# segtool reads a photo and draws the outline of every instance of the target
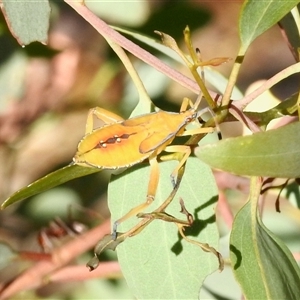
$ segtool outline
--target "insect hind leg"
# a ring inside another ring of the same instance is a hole
[[[129,218],[136,215],[141,212],[145,210],[149,205],[151,205],[155,198],[156,191],[158,186],[159,178],[159,168],[156,156],[153,156],[149,158],[150,168],[150,177],[148,187],[146,202],[143,203],[133,208],[122,217],[116,221],[114,222],[112,236],[114,240],[117,238],[117,227],[123,222]]]

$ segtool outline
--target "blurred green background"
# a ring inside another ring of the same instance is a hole
[[[52,11],[48,45],[33,43],[23,49],[11,35],[2,16],[0,22],[0,197],[3,202],[11,193],[54,170],[70,163],[80,140],[84,133],[86,119],[89,108],[99,106],[117,113],[127,118],[137,102],[137,93],[123,66],[100,35],[65,3],[51,0]],[[194,45],[200,48],[204,60],[216,57],[235,57],[238,49],[238,14],[242,3],[218,1],[163,1],[105,2],[87,2],[90,8],[107,22],[155,38],[154,30],[162,31],[181,41],[183,28],[187,25],[191,28]],[[0,281],[5,282],[30,265],[28,261],[10,261],[5,244],[17,251],[42,252],[37,239],[38,233],[57,217],[69,224],[76,220],[89,229],[109,217],[106,200],[106,193],[109,174],[100,172],[70,182],[4,210],[0,216],[1,263]],[[278,29],[273,27],[255,41],[247,54],[238,82],[238,86],[243,93],[255,82],[269,78],[293,62],[293,58]],[[133,299],[123,279],[96,279],[83,282],[50,284],[36,291],[24,292],[19,299]],[[172,82],[163,75],[131,56],[151,98],[159,108],[178,112],[183,96],[196,97],[183,88]],[[286,201],[282,203],[282,215],[275,214],[273,203],[276,193],[270,195],[271,200],[267,206],[266,221],[268,226],[286,240],[293,249],[299,249],[298,235],[300,224],[300,218]],[[201,295],[201,299],[240,299],[240,291],[228,268],[218,278],[217,286],[213,276],[209,277]],[[247,179],[227,175],[221,177],[220,196],[227,199],[233,212],[237,211],[246,199]],[[297,77],[292,77],[274,88],[272,98],[283,99],[298,88]],[[221,236],[221,251],[227,248],[229,229],[221,215],[219,221]],[[225,76],[229,74],[232,62],[216,68]],[[233,135],[242,130],[234,125],[225,131],[227,135]],[[78,263],[85,263],[91,256],[92,252],[78,258]],[[51,239],[55,247],[64,243],[64,238]],[[167,60],[173,66],[188,75],[187,69]],[[103,260],[115,259],[114,253],[105,253]],[[141,44],[148,50],[164,60],[161,54]],[[297,186],[293,202],[299,199]],[[221,290],[223,295],[217,295]]]

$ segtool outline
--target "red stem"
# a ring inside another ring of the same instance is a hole
[[[63,0],[70,6],[89,23],[106,39],[108,39],[119,45],[143,61],[169,77],[183,86],[199,95],[200,89],[197,83],[179,72],[170,67],[147,51],[132,42],[113,29],[107,24],[87,8],[84,3],[68,0]],[[216,95],[216,93],[210,92],[213,99]]]
[[[70,262],[86,251],[94,247],[97,242],[106,234],[110,233],[110,221],[106,220],[105,222],[98,226],[79,236],[53,251],[51,260],[39,261],[30,268],[21,274],[1,291],[0,295],[0,299],[6,299],[20,292],[38,287],[45,284],[45,279],[51,279],[52,274],[62,267]],[[86,267],[86,273],[83,272],[82,276],[86,278],[91,274]],[[110,270],[110,273],[116,270],[116,265],[113,270]],[[61,276],[59,280],[62,280]],[[65,278],[66,281],[69,278]],[[67,274],[71,273],[64,273]]]

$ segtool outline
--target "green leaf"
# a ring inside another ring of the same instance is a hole
[[[300,20],[299,13],[300,5],[298,4],[299,9],[296,7],[289,13],[280,21],[280,25],[285,34],[287,39],[286,42],[287,42],[292,54],[297,62],[299,61],[299,57],[298,50],[300,47],[299,31],[300,29]]]
[[[117,247],[118,258],[125,278],[133,294],[139,299],[157,299],[161,298],[168,299],[198,299],[200,288],[206,276],[218,269],[218,260],[214,254],[205,252],[198,247],[179,238],[177,226],[172,223],[159,220],[155,220],[137,235],[130,238]],[[217,249],[219,236],[215,221],[214,207],[216,203],[218,192],[210,168],[195,158],[189,158],[187,164],[184,176],[179,189],[173,201],[165,211],[180,220],[186,218],[180,211],[179,197],[183,198],[187,210],[194,215],[195,221],[191,229],[194,235],[189,238],[206,243]],[[149,179],[149,167],[139,165],[127,170],[119,176],[113,176],[108,188],[108,198],[112,221],[119,219],[132,208],[146,201],[147,186]],[[147,211],[154,211],[167,197],[172,189],[170,174],[178,163],[174,161],[160,163],[160,176],[159,187],[154,201]],[[134,217],[119,225],[118,230],[124,232],[134,226],[140,220]],[[189,228],[185,232],[188,236]]]
[[[300,177],[300,150],[299,146],[300,134],[300,123],[296,122],[277,129],[253,134],[254,135],[227,139],[219,142],[202,146],[195,150],[197,157],[211,166],[211,167],[234,173],[238,175],[290,178]]]
[[[17,255],[16,251],[15,251],[5,242],[1,241],[0,244],[0,270],[4,269],[5,268],[10,265],[11,266],[14,262],[15,258],[16,260]]]
[[[278,0],[267,0],[261,1],[253,0],[249,0],[244,2],[241,12],[239,23],[239,31],[241,42],[241,46],[240,55],[244,54],[249,46],[253,41],[255,39],[278,22],[294,7],[299,3],[299,0],[290,0],[286,1]]]
[[[32,0],[13,0],[15,1],[7,0],[2,0],[2,10],[9,28],[14,37],[16,38],[20,45],[26,45],[34,41],[38,41],[46,44],[48,38],[49,20],[51,9],[48,0],[38,0],[40,1]]]
[[[251,211],[251,202],[249,201],[238,213],[235,218],[231,235],[230,256],[233,270],[236,278],[243,290],[246,299],[298,299],[300,292],[300,271],[297,264],[289,250],[282,241],[281,241],[265,227],[256,213]],[[255,202],[255,199],[250,200]]]
[[[1,204],[1,210],[12,204],[18,201],[23,200],[27,198],[35,195],[71,180],[77,178],[101,171],[101,169],[84,167],[76,165],[71,165],[71,164],[51,173],[39,179],[27,186],[19,190],[13,194]]]
[[[284,116],[290,116],[294,115],[297,111],[297,109],[298,93],[294,93],[293,95],[279,103],[278,105],[266,111],[262,112],[246,111],[245,114],[250,118],[253,120],[256,120],[256,124],[261,127],[265,127],[266,126],[273,120],[277,118],[280,118]]]

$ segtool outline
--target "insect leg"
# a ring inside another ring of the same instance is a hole
[[[181,105],[180,112],[183,112],[187,110],[188,108],[188,106],[191,106],[192,108],[193,104],[192,101],[190,101],[192,100],[186,97],[184,97]]]
[[[146,202],[143,203],[133,208],[121,218],[114,222],[112,235],[115,240],[117,237],[117,228],[119,224],[131,217],[138,214],[140,212],[147,208],[154,200],[158,184],[159,178],[159,166],[157,161],[156,156],[153,155],[151,158],[151,155],[149,159],[150,167],[150,178],[148,186],[147,197]]]
[[[202,93],[200,93],[197,98],[194,104],[190,98],[184,97],[184,98],[181,105],[180,112],[184,112],[188,110],[190,108],[188,107],[195,109],[195,111],[197,110],[203,97]]]
[[[86,124],[86,128],[85,132],[86,134],[92,132],[92,131],[94,127],[94,116],[101,120],[106,124],[112,124],[121,121],[125,120],[119,116],[118,115],[106,110],[99,107],[95,107],[95,108],[90,109],[88,115]]]
[[[207,107],[203,109],[198,111],[197,113],[198,117],[197,120],[200,124],[199,119],[203,114],[207,113],[210,113],[214,121],[215,128],[214,131],[216,131],[218,136],[218,139],[221,140],[222,138],[222,136],[218,121],[215,113],[211,108]],[[191,135],[189,134],[190,132],[192,136],[194,134],[198,134],[191,131],[187,131],[182,134],[183,135]],[[211,127],[206,127],[202,129],[206,129],[208,130],[207,133],[211,132],[213,131],[209,131]],[[200,133],[202,133],[201,131]]]
[[[178,171],[181,169],[187,160],[191,153],[191,149],[189,146],[185,145],[176,145],[172,146],[168,146],[164,151],[168,152],[181,153],[182,155],[179,160],[179,162],[175,169],[172,172],[170,176],[173,187],[177,186],[176,185],[176,181],[175,178],[177,178]],[[164,159],[164,155],[163,157],[162,155],[161,160],[170,160],[170,158]]]
[[[191,129],[184,131],[182,135],[180,136],[190,136],[198,134],[202,134],[211,133],[216,131],[216,129],[212,127],[206,127],[204,128],[197,128]]]

